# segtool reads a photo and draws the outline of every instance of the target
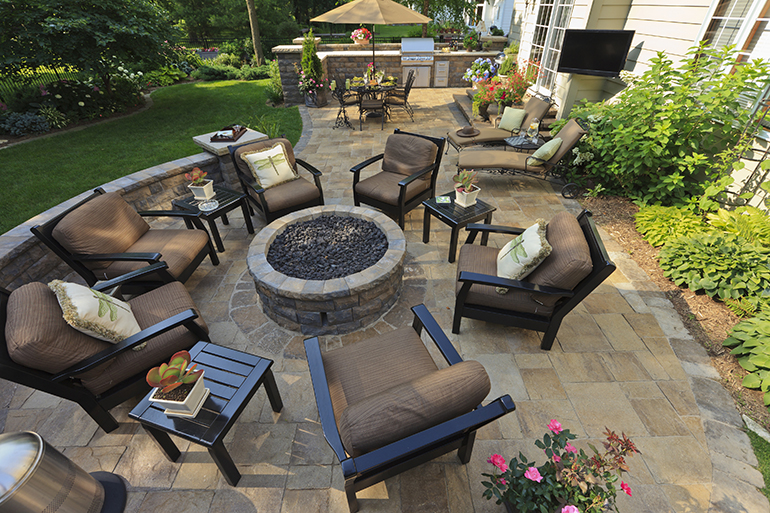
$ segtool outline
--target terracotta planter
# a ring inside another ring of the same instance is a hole
[[[365,45],[369,43],[369,41],[365,39],[356,39],[355,38],[354,43],[360,45]]]
[[[203,374],[194,384],[192,389],[188,394],[184,401],[176,401],[172,400],[156,399],[155,396],[160,393],[161,388],[157,388],[149,399],[164,408],[170,413],[185,415],[195,415],[200,409],[201,404],[205,398],[207,389],[205,388]]]
[[[469,207],[475,205],[477,196],[480,191],[479,187],[474,185],[472,192],[468,193],[466,192],[462,192],[457,189],[455,191],[455,203],[460,206],[465,207]]]
[[[213,180],[207,180],[202,186],[188,185],[188,189],[189,188],[193,194],[195,199],[200,200],[206,200],[210,199],[214,197],[216,193],[213,189]]]

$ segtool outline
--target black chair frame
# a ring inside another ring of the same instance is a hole
[[[323,173],[313,166],[301,159],[295,157],[295,162],[307,170],[313,177],[315,186],[319,189],[319,197],[313,200],[287,208],[274,211],[270,211],[264,197],[265,189],[258,185],[254,177],[243,172],[239,167],[236,161],[235,152],[238,148],[262,141],[252,141],[252,142],[229,146],[230,157],[241,185],[243,191],[247,196],[248,200],[261,212],[267,224],[289,213],[299,210],[315,206],[324,205],[323,191],[320,180]]]
[[[615,264],[611,261],[588,210],[583,210],[577,217],[589,247],[593,268],[590,274],[585,278],[572,290],[541,286],[526,282],[465,271],[460,273],[458,279],[463,284],[456,298],[452,330],[457,335],[460,331],[460,324],[463,317],[542,332],[541,349],[550,351],[564,317],[616,270]],[[472,284],[487,285],[525,292],[535,292],[559,298],[551,314],[547,316],[511,311],[480,305],[466,304],[466,299]],[[515,235],[521,234],[525,229],[493,225],[479,224],[470,224],[466,228],[470,233],[465,244],[473,244],[477,234],[497,233]],[[485,245],[483,236],[481,245]]]
[[[360,180],[360,173],[366,167],[384,158],[384,152],[353,167],[350,171],[354,174],[353,181],[354,203],[357,207],[362,203],[373,206],[383,211],[391,217],[395,219],[400,227],[404,229],[404,220],[406,213],[421,205],[426,200],[434,196],[437,178],[443,154],[443,150],[446,139],[433,137],[406,132],[396,129],[393,134],[402,134],[421,137],[434,143],[438,148],[436,160],[433,164],[405,178],[397,184],[400,188],[398,205],[393,205],[359,194],[356,190],[356,185]],[[409,184],[431,172],[430,187],[409,200],[406,199],[406,191]]]
[[[318,338],[304,340],[308,363],[324,436],[340,462],[345,481],[345,491],[351,513],[358,511],[356,492],[457,449],[460,461],[465,465],[470,459],[477,430],[500,417],[515,410],[515,404],[509,395],[505,395],[484,406],[480,406],[475,410],[355,458],[349,456],[344,449],[335,419]],[[413,306],[414,318],[413,327],[419,336],[424,328],[449,365],[463,361],[457,351],[424,305]]]
[[[4,379],[77,403],[107,433],[119,428],[119,424],[108,410],[139,394],[148,392],[150,388],[146,381],[146,373],[153,367],[162,362],[148,362],[148,367],[141,372],[117,384],[101,394],[96,395],[81,385],[76,376],[97,367],[140,344],[177,327],[184,326],[197,336],[197,340],[210,341],[208,334],[194,321],[198,316],[194,310],[190,309],[162,321],[82,361],[55,375],[15,363],[9,356],[5,335],[5,327],[7,319],[7,307],[10,291],[0,287],[0,375]],[[112,294],[121,297],[120,287],[144,275],[156,273],[166,267],[165,262],[160,262],[114,279],[102,282],[93,289],[104,292],[115,289]]]
[[[389,93],[386,98],[386,107],[389,109],[391,105],[400,107],[404,109],[410,117],[413,123],[415,118],[413,117],[414,111],[408,101],[409,95],[415,79],[415,75],[414,70],[410,70],[410,71],[405,82],[404,90],[397,89]],[[396,99],[397,101],[390,103],[390,99]]]
[[[335,83],[336,87],[332,92],[332,97],[338,100],[340,106],[338,112],[335,124],[332,128],[334,129],[346,126],[354,130],[354,128],[350,122],[346,109],[347,106],[351,106],[358,105],[358,100],[354,98],[355,95],[347,89],[345,75],[338,74],[335,78]]]
[[[162,253],[117,253],[84,255],[71,253],[53,237],[53,232],[58,223],[68,214],[88,202],[105,193],[104,189],[98,187],[90,195],[75,205],[42,224],[33,226],[30,231],[84,279],[89,286],[93,287],[99,280],[91,269],[86,266],[83,262],[94,261],[134,261],[152,264],[159,262],[162,258]],[[165,268],[159,271],[158,275],[164,274],[169,275],[158,282],[157,275],[151,278],[142,273],[131,283],[124,286],[125,292],[141,292],[153,289],[174,279],[183,283],[187,281],[198,266],[208,254],[213,265],[219,265],[219,258],[209,236],[208,244],[195,257],[187,268],[178,276],[172,277]],[[208,234],[200,218],[200,213],[172,210],[156,211],[139,211],[138,214],[144,217],[154,217],[165,216],[183,219],[192,223],[196,229],[202,230]]]

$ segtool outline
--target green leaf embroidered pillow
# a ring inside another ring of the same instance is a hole
[[[266,150],[247,152],[242,153],[241,157],[247,164],[259,185],[265,189],[299,178],[298,174],[294,170],[288,160],[281,143],[278,143]]]
[[[517,280],[527,277],[551,253],[552,249],[546,238],[546,231],[547,223],[542,219],[538,219],[535,224],[528,228],[524,232],[504,246],[497,255],[497,273],[499,277]],[[496,287],[496,291],[501,294],[507,293],[508,289],[504,287]]]
[[[509,131],[513,133],[519,133],[522,124],[526,115],[525,109],[514,108],[506,106],[497,128]]]
[[[562,139],[557,137],[541,146],[533,155],[527,158],[526,163],[527,166],[541,166],[555,155],[559,149],[562,143]]]
[[[141,331],[129,304],[120,300],[78,284],[64,282],[60,280],[54,280],[47,285],[55,294],[63,313],[63,318],[70,326],[79,331],[93,337],[107,342],[116,343]]]

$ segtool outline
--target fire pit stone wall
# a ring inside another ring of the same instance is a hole
[[[404,234],[397,224],[384,214],[368,209],[350,206],[327,205],[302,210],[285,216],[273,222],[260,231],[250,245],[247,263],[265,313],[282,327],[308,335],[338,334],[347,333],[369,325],[390,309],[398,298],[401,289],[406,245]],[[291,277],[278,272],[267,260],[267,252],[272,242],[288,225],[327,215],[348,216],[372,221],[387,236],[388,249],[383,257],[374,265],[362,271],[345,277],[328,280],[307,280]]]

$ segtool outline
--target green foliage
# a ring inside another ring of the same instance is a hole
[[[282,136],[282,134],[279,123],[275,120],[266,115],[258,115],[254,114],[245,122],[241,124],[251,129],[266,134],[270,138],[276,138]]]
[[[736,234],[754,244],[759,244],[763,246],[770,246],[770,217],[767,212],[751,206],[743,206],[731,211],[721,209],[715,214],[711,213],[707,214],[708,222],[714,227],[723,231]]]
[[[12,112],[2,118],[0,125],[0,130],[14,136],[22,136],[32,134],[44,133],[50,130],[49,124],[45,117],[31,112],[22,113]]]
[[[517,67],[517,63],[515,55],[508,55],[501,64],[498,70],[498,75],[508,75],[516,71]]]
[[[207,81],[228,80],[233,80],[238,78],[240,70],[231,66],[226,66],[214,64],[204,65],[194,71],[191,76],[196,79]]]
[[[217,65],[234,67],[239,69],[241,66],[241,59],[239,55],[228,53],[223,53],[220,49],[220,52],[217,56],[213,61],[213,64]]]
[[[480,40],[480,34],[474,30],[472,30],[466,34],[463,39],[463,45],[466,50],[475,50],[477,47]]]
[[[255,66],[244,64],[241,68],[239,73],[238,78],[242,80],[257,80],[264,79],[269,77],[269,65]]]
[[[573,110],[572,116],[587,119],[591,124],[591,131],[581,145],[582,151],[592,153],[592,159],[581,163],[581,169],[597,182],[604,184],[610,192],[624,195],[648,204],[684,204],[692,196],[699,196],[704,189],[704,181],[719,176],[712,164],[721,152],[736,144],[740,137],[740,128],[748,123],[750,113],[741,107],[738,101],[741,94],[752,94],[761,89],[770,76],[768,64],[759,60],[733,67],[736,53],[729,48],[712,49],[702,45],[691,48],[678,68],[663,52],[651,59],[651,68],[618,95],[616,102],[594,104],[584,103]]]
[[[738,236],[727,233],[714,233],[710,234],[698,234],[691,237],[682,237],[666,243],[661,250],[659,256],[660,265],[666,276],[679,286],[685,285],[694,291],[703,291],[711,297],[721,299],[760,296],[770,285],[770,269],[766,266],[770,261],[770,249],[755,246]]]
[[[279,65],[277,59],[268,61],[269,76],[270,78],[266,91],[267,96],[270,101],[274,103],[279,103],[283,101],[283,93]]]
[[[62,128],[66,126],[69,122],[65,114],[64,114],[52,106],[44,106],[39,109],[38,114],[46,119],[51,128]]]
[[[687,237],[708,231],[708,228],[700,217],[688,209],[676,207],[649,206],[641,208],[635,215],[636,227],[646,241],[656,248],[680,237]]]
[[[306,35],[303,41],[303,47],[301,61],[301,68],[305,74],[305,78],[309,80],[311,79],[317,81],[321,79],[323,75],[323,67],[319,57],[317,55],[312,28]]]
[[[755,454],[758,462],[757,468],[763,475],[765,486],[760,490],[764,495],[770,499],[770,443],[759,435],[750,430],[747,430],[747,434],[750,439],[754,454]]]
[[[751,317],[757,313],[757,307],[751,301],[746,298],[740,298],[736,299],[730,298],[725,299],[725,305],[737,316],[743,318]]]
[[[738,363],[750,373],[743,379],[743,386],[748,388],[759,389],[763,392],[765,405],[770,405],[770,312],[764,312],[755,317],[741,322],[733,327],[728,337],[723,343],[724,347],[732,348],[731,354],[736,356]]]
[[[146,86],[150,86],[163,87],[171,85],[180,80],[187,79],[187,74],[178,68],[171,66],[164,66],[162,68],[145,73],[143,77]]]
[[[254,54],[254,48],[250,38],[243,39],[238,39],[220,43],[219,47],[220,53],[224,53],[232,55],[239,59],[241,61],[247,61],[251,59]]]
[[[495,36],[502,36],[504,35],[504,31],[495,26],[491,26],[493,27],[490,27],[490,35]]]

